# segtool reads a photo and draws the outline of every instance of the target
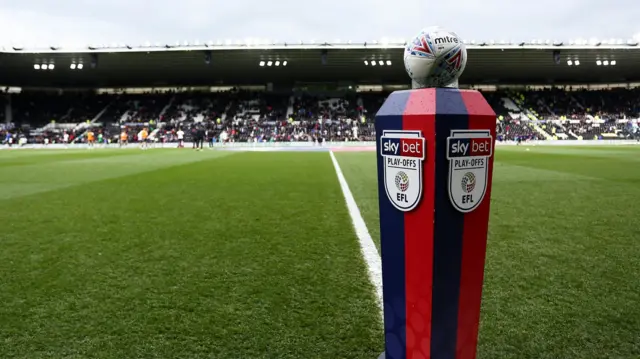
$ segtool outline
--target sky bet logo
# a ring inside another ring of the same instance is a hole
[[[395,156],[410,157],[424,159],[425,155],[425,142],[424,138],[389,138],[384,136],[381,138],[382,142],[382,156]]]
[[[448,138],[448,158],[465,157],[490,157],[492,154],[492,137],[481,137],[479,138]]]

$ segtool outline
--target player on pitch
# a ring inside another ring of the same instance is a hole
[[[140,143],[140,147],[143,151],[144,150],[148,149],[148,131],[146,127],[144,127],[138,134],[138,140]]]
[[[194,141],[195,139],[195,146],[194,148],[199,151],[203,150],[203,145],[205,137],[205,130],[203,125],[199,124],[196,127],[195,136]]]

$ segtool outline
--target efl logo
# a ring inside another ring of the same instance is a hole
[[[482,201],[486,192],[489,160],[492,156],[493,146],[493,139],[489,130],[453,130],[447,140],[447,158],[450,162],[448,187],[450,199],[456,209],[464,213],[472,212]]]
[[[401,211],[409,211],[415,208],[418,204],[421,198],[422,190],[422,164],[426,156],[426,141],[422,136],[420,131],[402,131],[384,130],[380,140],[380,154],[383,158],[385,187],[388,198],[395,208]]]

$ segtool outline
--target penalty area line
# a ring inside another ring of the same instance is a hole
[[[363,219],[360,211],[343,174],[333,151],[329,151],[341,189],[343,193],[349,214],[352,220],[352,223],[359,241],[361,253],[366,262],[369,279],[375,290],[377,304],[379,309],[380,318],[383,319],[382,294],[382,279],[381,258],[371,236]]]

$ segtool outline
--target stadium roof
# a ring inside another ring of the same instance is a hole
[[[32,50],[13,48],[0,52],[0,84],[9,86],[32,87],[113,87],[227,85],[262,84],[287,85],[297,83],[338,82],[358,84],[405,84],[409,82],[402,63],[403,45],[357,44],[324,44],[315,45],[290,44],[250,46],[246,45],[199,45],[189,46],[171,45],[134,48],[125,45],[108,48],[92,47],[84,50],[62,51],[55,48]],[[619,43],[612,45],[595,44],[589,45],[537,44],[504,44],[482,43],[478,45],[467,45],[469,60],[461,84],[551,84],[640,82],[640,50],[637,43]]]

